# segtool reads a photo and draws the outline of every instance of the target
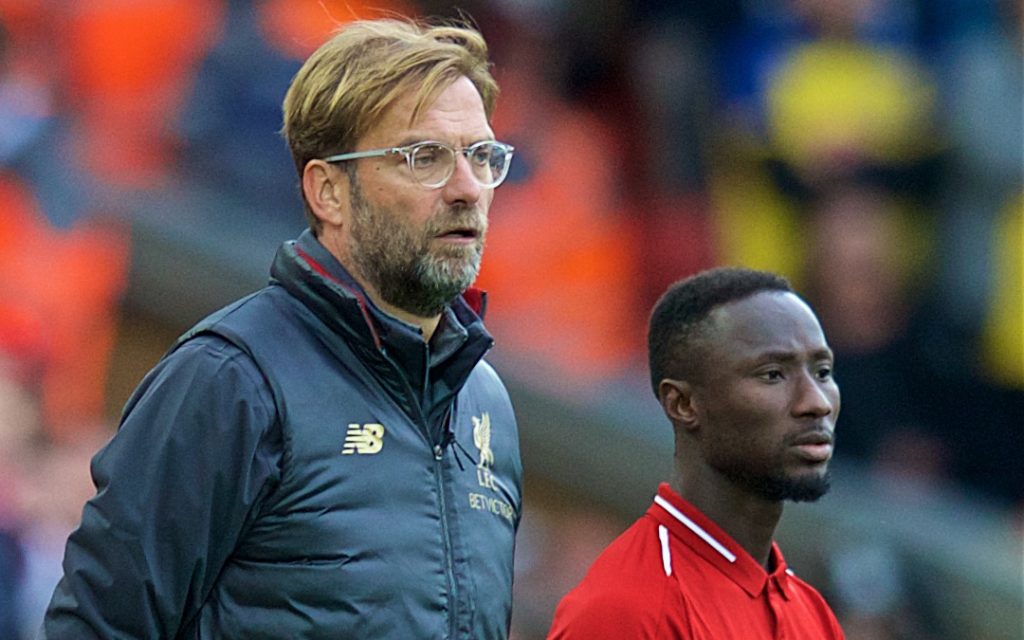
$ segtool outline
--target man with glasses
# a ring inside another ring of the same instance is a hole
[[[479,269],[492,196],[507,174],[513,148],[496,140],[489,124],[497,92],[481,34],[467,27],[386,20],[351,23],[315,52],[295,77],[284,101],[284,133],[295,160],[310,229],[278,250],[269,286],[215,313],[188,332],[143,381],[127,404],[118,433],[92,463],[97,495],[86,504],[81,525],[68,540],[63,575],[47,613],[43,634],[51,638],[507,638],[510,621],[514,538],[521,514],[521,467],[516,426],[506,389],[483,357],[493,342],[482,323],[483,295],[469,288]]]

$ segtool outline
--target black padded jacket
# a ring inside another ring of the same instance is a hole
[[[507,638],[510,623],[514,541],[521,513],[521,466],[516,425],[506,389],[482,357],[493,344],[470,300],[484,301],[471,290],[450,304],[429,346],[416,329],[376,309],[338,262],[308,232],[278,250],[267,287],[211,315],[186,334],[143,381],[127,404],[117,435],[92,461],[97,495],[86,504],[81,525],[68,539],[62,576],[42,625],[44,638],[244,638],[248,640],[294,638]]]

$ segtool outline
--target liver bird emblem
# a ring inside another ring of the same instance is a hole
[[[476,446],[480,451],[480,459],[479,466],[493,466],[494,462],[494,455],[490,445],[491,435],[491,430],[489,413],[484,412],[480,418],[472,416],[473,430],[473,439]]]

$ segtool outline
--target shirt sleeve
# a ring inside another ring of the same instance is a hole
[[[258,512],[261,501],[278,483],[282,453],[281,432],[269,387],[251,358],[236,346],[216,336],[202,335],[184,344],[159,363],[130,398],[117,434],[92,460],[91,471],[97,493],[85,506],[80,527],[67,540],[62,575],[44,619],[42,638],[170,638],[197,613],[236,544]]]

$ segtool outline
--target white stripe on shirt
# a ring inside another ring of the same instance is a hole
[[[658,530],[661,547],[662,558],[664,571],[666,576],[671,576],[672,572],[671,557],[669,543],[668,530],[664,525],[660,525]]]
[[[682,513],[665,499],[659,495],[654,498],[655,502],[718,552],[731,563],[735,562],[736,556],[715,539],[705,530]]]

